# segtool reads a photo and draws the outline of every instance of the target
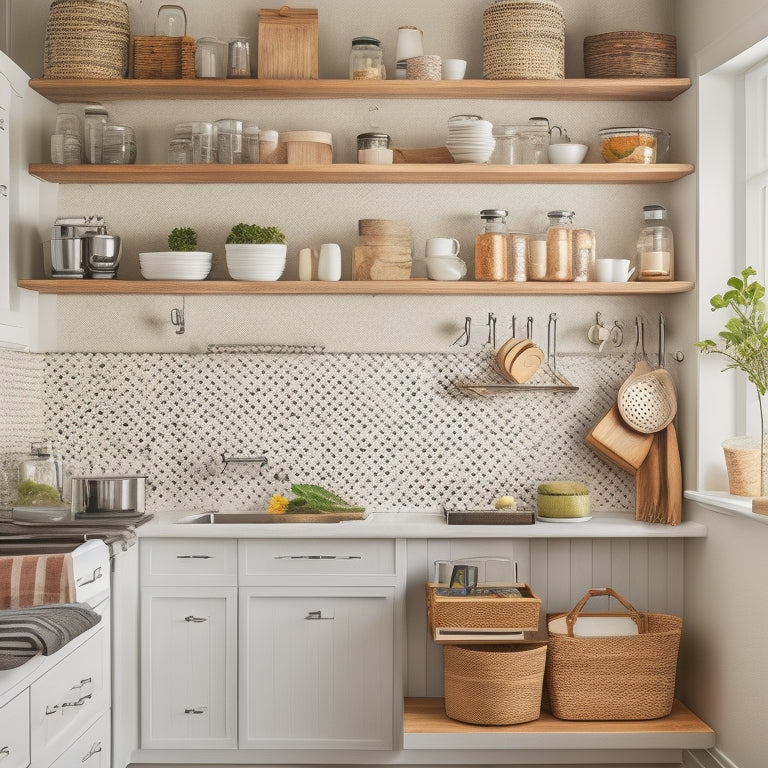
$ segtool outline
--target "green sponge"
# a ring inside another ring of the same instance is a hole
[[[539,517],[564,518],[573,518],[586,517],[590,515],[589,490],[584,484],[572,481],[556,481],[538,485],[537,509]]]

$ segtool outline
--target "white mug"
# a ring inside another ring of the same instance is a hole
[[[441,64],[442,68],[442,79],[449,80],[463,80],[466,70],[467,64],[466,60],[456,59],[443,59]]]
[[[460,243],[456,238],[440,237],[428,238],[426,242],[425,253],[426,259],[435,256],[458,256],[460,249]]]
[[[634,267],[630,269],[630,259],[620,259],[600,258],[595,261],[595,269],[597,282],[627,282],[636,269]]]
[[[396,48],[396,61],[402,61],[417,56],[423,55],[423,31],[413,26],[400,26],[398,30]]]
[[[318,280],[323,281],[339,281],[341,278],[341,254],[340,245],[333,243],[326,243],[321,245],[318,260]]]
[[[467,272],[467,265],[462,259],[456,256],[432,256],[425,259],[428,278],[434,280],[460,280]]]

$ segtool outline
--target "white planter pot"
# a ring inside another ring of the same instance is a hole
[[[236,280],[265,281],[277,281],[285,270],[287,250],[286,244],[225,244],[227,266],[230,276]]]

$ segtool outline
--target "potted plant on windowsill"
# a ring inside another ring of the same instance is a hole
[[[730,289],[724,293],[713,296],[710,301],[712,311],[729,308],[734,315],[725,322],[725,328],[718,334],[720,342],[709,339],[696,342],[696,346],[704,353],[720,354],[728,361],[723,370],[739,370],[746,374],[749,380],[754,386],[757,394],[760,417],[760,428],[759,497],[753,498],[752,506],[753,512],[768,514],[768,443],[765,432],[765,413],[763,400],[768,390],[768,322],[766,318],[765,287],[756,280],[750,281],[758,273],[751,267],[747,267],[737,276],[731,277],[727,283]]]
[[[228,270],[232,278],[237,280],[274,281],[278,280],[285,269],[287,248],[285,235],[281,230],[273,226],[240,223],[232,227],[226,240],[225,247]]]

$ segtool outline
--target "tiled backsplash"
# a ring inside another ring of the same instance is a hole
[[[64,457],[66,475],[147,474],[147,510],[169,520],[188,512],[218,509],[244,510],[262,507],[274,491],[288,491],[290,482],[313,482],[330,488],[349,501],[382,511],[429,511],[444,505],[482,506],[506,492],[532,504],[537,484],[546,479],[577,479],[589,485],[594,509],[631,512],[633,505],[633,483],[630,475],[607,465],[584,441],[584,435],[608,408],[632,364],[630,357],[563,356],[557,368],[580,388],[578,392],[517,392],[491,397],[466,394],[455,383],[500,381],[488,351],[442,354],[390,354],[273,353],[236,351],[195,355],[163,354],[44,354],[4,353],[3,384],[7,393],[3,425],[3,454],[26,451],[29,440],[49,436]],[[267,467],[246,464],[222,465],[221,454],[267,456]]]

